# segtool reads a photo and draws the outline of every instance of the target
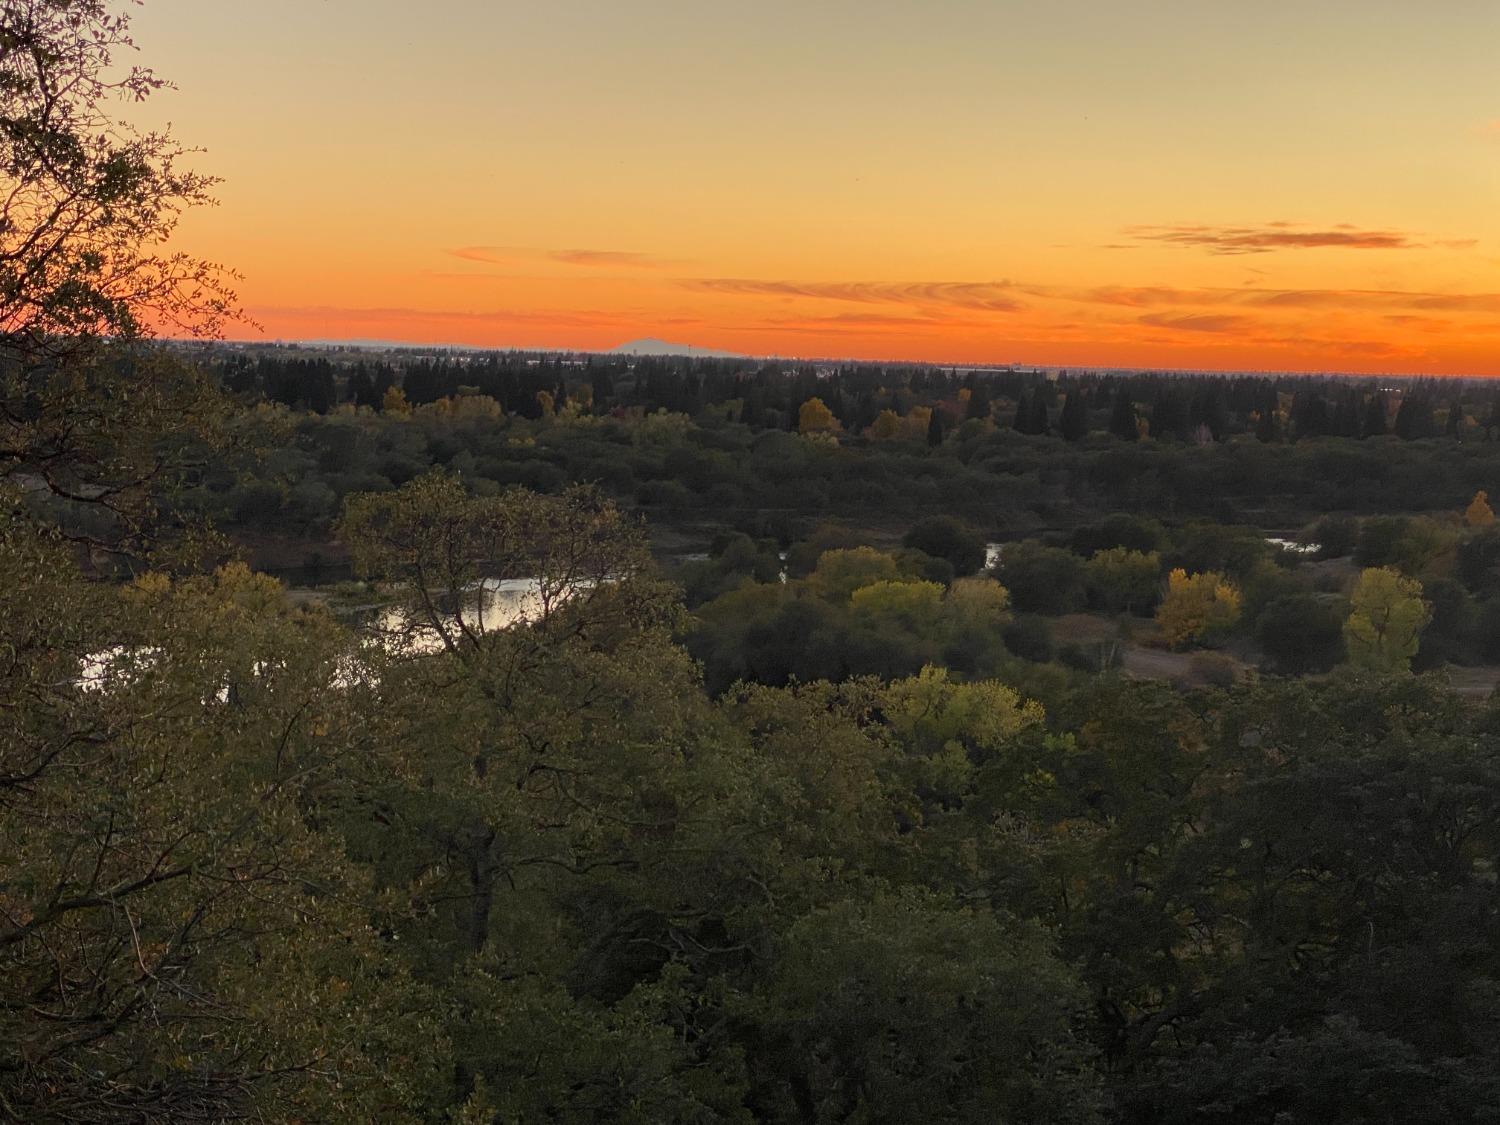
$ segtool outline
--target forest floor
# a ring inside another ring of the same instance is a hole
[[[1154,624],[1147,619],[1117,618],[1099,614],[1079,613],[1049,618],[1056,647],[1071,645],[1103,656],[1112,645],[1118,656],[1120,669],[1130,678],[1168,681],[1180,687],[1202,687],[1219,682],[1232,671],[1237,680],[1254,675],[1261,655],[1250,645],[1240,642],[1222,650],[1171,651],[1154,643]],[[1486,700],[1500,685],[1500,665],[1460,666],[1450,664],[1440,670],[1454,691],[1474,702]]]
[[[1500,666],[1481,666],[1461,667],[1449,665],[1444,671],[1453,689],[1467,698],[1481,700],[1487,698],[1500,684]]]
[[[1146,619],[1077,613],[1051,619],[1054,643],[1058,646],[1070,645],[1080,647],[1092,654],[1096,651],[1103,657],[1113,648],[1123,672],[1131,678],[1169,681],[1180,686],[1201,687],[1231,674],[1238,680],[1247,677],[1255,667],[1255,653],[1237,648],[1212,652],[1202,650],[1186,652],[1172,651],[1155,642],[1155,625]]]

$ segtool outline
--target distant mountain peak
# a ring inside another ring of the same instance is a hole
[[[735,353],[717,350],[686,344],[670,342],[655,338],[643,338],[624,343],[604,354],[617,355],[689,357],[700,358],[745,358]]]

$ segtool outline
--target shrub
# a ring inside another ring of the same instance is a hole
[[[1077,611],[1085,605],[1085,573],[1083,560],[1069,551],[1044,546],[1035,540],[1007,545],[997,568],[997,577],[1010,592],[1013,605],[1021,611],[1055,614],[1062,614]]]
[[[1342,615],[1331,599],[1305,593],[1282,595],[1268,603],[1256,620],[1255,626],[1257,641],[1275,670],[1291,674],[1328,671],[1342,656]]]
[[[903,545],[923,552],[933,557],[947,560],[953,567],[955,574],[959,576],[974,574],[983,567],[985,558],[985,542],[979,535],[955,518],[947,516],[935,516],[921,521],[912,528],[903,539]]]
[[[1051,627],[1045,618],[1035,615],[1022,615],[1013,620],[1003,631],[1002,636],[1007,649],[1018,658],[1037,663],[1044,663],[1053,659],[1054,651]]]
[[[1301,538],[1305,542],[1318,544],[1318,557],[1326,559],[1344,557],[1352,553],[1355,549],[1360,537],[1360,522],[1351,516],[1331,515],[1323,518],[1313,525]]]
[[[1145,612],[1156,602],[1160,588],[1161,558],[1157,552],[1144,553],[1122,547],[1114,547],[1099,551],[1085,565],[1091,601],[1110,612]]]

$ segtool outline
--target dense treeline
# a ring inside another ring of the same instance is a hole
[[[229,386],[247,371],[260,380],[304,387],[313,369],[346,386],[376,368],[381,408],[346,404],[323,415],[259,405],[258,460],[218,459],[208,464],[182,504],[249,538],[290,535],[322,541],[348,493],[395,488],[434,466],[458,472],[478,490],[520,485],[551,493],[578,481],[599,484],[620,502],[653,512],[658,521],[723,523],[786,540],[809,529],[808,515],[832,513],[857,523],[901,525],[935,509],[962,515],[995,539],[1066,528],[1124,509],[1171,521],[1197,518],[1289,529],[1330,511],[1369,514],[1455,508],[1496,481],[1500,444],[1485,440],[1495,392],[1469,383],[1447,391],[1441,411],[1419,405],[1440,393],[1421,381],[1394,388],[1368,381],[1083,376],[1052,381],[1026,374],[886,368],[784,370],[725,361],[496,356],[414,361],[404,369],[344,355],[343,374],[328,360],[250,360],[237,353],[211,353]],[[1362,425],[1347,432],[1330,420],[1359,416]],[[401,388],[408,382],[425,387],[409,399]],[[688,398],[659,388],[694,389]]]
[[[883,411],[905,419],[914,407],[931,408],[944,432],[963,421],[992,419],[1025,434],[1049,434],[1075,441],[1102,430],[1126,440],[1207,441],[1247,434],[1266,442],[1323,437],[1493,437],[1500,424],[1500,394],[1482,381],[1382,378],[1023,371],[900,364],[708,359],[556,353],[368,352],[271,347],[209,351],[207,361],[230,390],[248,401],[265,400],[323,415],[341,405],[377,409],[425,405],[475,395],[491,398],[505,413],[536,420],[573,402],[585,412],[660,411],[693,415],[712,408],[755,429],[807,429],[806,404],[815,398],[826,413],[818,428],[861,434],[879,426]],[[385,401],[394,388],[401,399]]]

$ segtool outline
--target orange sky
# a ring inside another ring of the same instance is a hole
[[[148,0],[134,21],[143,60],[179,85],[146,108],[205,152],[197,166],[225,177],[219,207],[185,219],[179,244],[242,271],[241,299],[270,339],[348,338],[599,349],[645,335],[746,353],[1057,364],[1500,374],[1500,7],[1491,0],[1187,2],[912,0],[428,0]]]

